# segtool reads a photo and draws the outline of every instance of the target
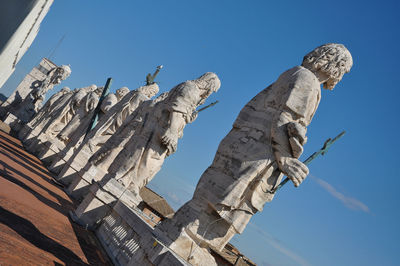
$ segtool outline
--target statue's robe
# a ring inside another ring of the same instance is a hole
[[[174,152],[161,142],[161,138],[164,134],[171,126],[171,113],[177,113],[174,128],[178,128],[178,138],[182,138],[185,125],[192,122],[192,116],[199,104],[203,103],[201,96],[201,91],[193,81],[188,81],[178,85],[171,90],[166,99],[157,103],[149,114],[144,118],[141,126],[136,131],[127,143],[122,151],[118,155],[108,169],[108,172],[110,176],[120,181],[139,197],[139,190],[143,187],[156,175],[161,168],[165,158]]]
[[[288,123],[299,123],[304,127],[308,126],[319,104],[321,95],[320,84],[316,76],[310,71],[305,68],[298,66],[283,73],[278,80],[255,96],[241,111],[233,125],[232,129],[221,142],[212,163],[202,175],[197,185],[192,199],[180,208],[172,218],[161,225],[161,230],[166,231],[172,237],[179,235],[182,221],[185,225],[183,230],[199,241],[203,241],[218,249],[222,249],[225,245],[234,235],[243,231],[250,219],[257,211],[261,211],[265,203],[272,200],[274,195],[267,192],[279,184],[283,176],[276,162],[275,153],[279,152],[282,157],[294,158],[289,141],[287,130]],[[207,231],[212,223],[213,230]]]

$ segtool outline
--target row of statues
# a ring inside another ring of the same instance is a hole
[[[212,163],[201,176],[191,200],[184,204],[171,219],[164,220],[157,227],[171,239],[171,249],[187,260],[193,259],[193,245],[221,250],[235,234],[241,234],[253,215],[262,210],[265,203],[271,201],[274,196],[273,190],[280,182],[285,174],[298,187],[308,174],[309,170],[299,159],[306,141],[307,128],[316,112],[321,98],[321,85],[331,91],[353,65],[351,53],[342,44],[325,44],[305,55],[301,65],[292,68],[281,74],[276,81],[258,94],[241,110],[230,131],[221,142]],[[103,182],[114,179],[135,197],[135,202],[141,202],[139,192],[160,171],[165,159],[177,151],[178,141],[182,137],[185,126],[195,121],[198,114],[196,110],[209,96],[220,88],[221,82],[215,73],[208,72],[196,79],[184,82],[153,99],[160,89],[154,81],[131,92],[125,86],[101,102],[101,114],[96,127],[86,134],[93,111],[99,103],[102,87],[92,86],[71,91],[66,87],[51,97],[43,107],[18,135],[30,151],[56,150],[49,163],[50,170],[58,174],[57,180],[68,186],[68,191],[78,198],[86,198],[92,181]]]

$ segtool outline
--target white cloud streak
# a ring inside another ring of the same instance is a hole
[[[267,243],[283,254],[291,259],[299,265],[304,266],[310,266],[311,264],[303,258],[287,248],[284,245],[281,241],[275,238],[270,234],[259,227],[253,223],[252,224],[251,222],[247,224],[258,233],[266,243]]]
[[[347,196],[340,192],[335,189],[332,185],[325,181],[310,174],[310,177],[312,177],[314,181],[330,194],[335,198],[339,200],[348,208],[353,210],[362,211],[366,213],[370,213],[370,210],[368,206],[357,199]]]

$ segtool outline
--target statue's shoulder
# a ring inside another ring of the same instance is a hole
[[[317,78],[313,72],[302,66],[297,66],[290,69],[283,74],[282,75],[286,74],[284,77],[289,81],[299,83],[305,82],[311,85],[319,86],[319,83]]]

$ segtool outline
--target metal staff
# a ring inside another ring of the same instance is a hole
[[[99,99],[99,101],[95,109],[88,128],[86,132],[85,138],[92,129],[96,126],[98,119],[98,115],[101,110],[101,106],[103,101],[105,98],[109,93],[109,89],[111,85],[112,81],[112,78],[108,78],[102,92],[102,94]]]
[[[203,107],[196,111],[194,112],[198,113],[205,110],[206,109],[215,105],[219,102],[218,100],[214,102],[213,102],[210,104],[204,107]]]
[[[158,65],[160,66],[157,66],[156,70],[152,76],[149,72],[149,74],[147,74],[146,79],[146,85],[150,85],[156,82],[154,82],[154,81],[156,77],[160,71],[163,67],[163,65]]]
[[[319,151],[315,152],[303,162],[306,166],[307,165],[313,160],[320,155],[322,155],[326,154],[331,145],[335,142],[345,134],[345,131],[343,131],[333,139],[330,138],[326,140],[323,146]],[[282,181],[279,185],[270,191],[267,192],[274,193],[280,189],[283,186],[290,180],[287,176],[286,179]]]

